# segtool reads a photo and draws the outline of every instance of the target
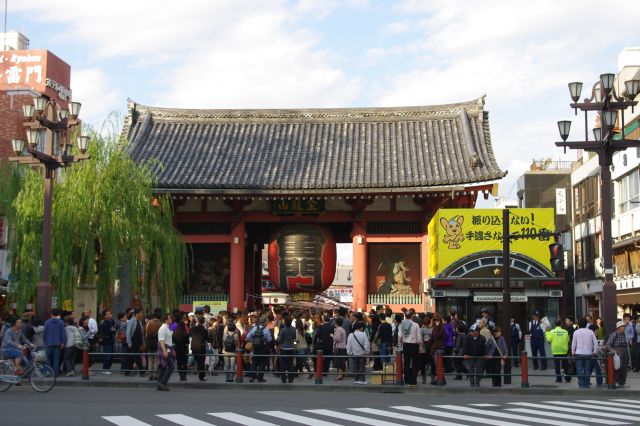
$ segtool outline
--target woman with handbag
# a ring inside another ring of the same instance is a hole
[[[492,385],[495,387],[500,387],[502,378],[501,374],[502,366],[505,364],[508,351],[504,337],[502,336],[500,327],[496,326],[494,328],[491,336],[487,342],[487,352],[490,357],[485,368],[492,381]]]

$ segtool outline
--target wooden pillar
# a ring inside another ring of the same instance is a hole
[[[433,306],[432,301],[425,292],[426,287],[425,282],[427,282],[429,278],[429,257],[428,236],[425,232],[421,238],[421,245],[420,249],[421,257],[421,279],[419,288],[419,292],[422,294],[422,298],[425,312],[435,312],[435,306]]]
[[[232,227],[231,240],[230,258],[231,263],[230,280],[230,291],[229,310],[234,313],[234,310],[241,311],[245,308],[244,304],[245,276],[245,226],[244,221],[239,221]]]
[[[366,232],[363,226],[355,222],[354,225],[352,235],[353,257],[353,309],[356,311],[361,310],[366,312],[367,302],[367,260],[366,237]]]

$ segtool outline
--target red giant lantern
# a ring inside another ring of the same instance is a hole
[[[269,246],[268,260],[269,274],[272,282],[279,290],[290,293],[303,292],[320,292],[328,288],[334,280],[336,268],[336,245],[335,240],[330,230],[323,226],[308,224],[292,224],[279,228],[272,236]]]

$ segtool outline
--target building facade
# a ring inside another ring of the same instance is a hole
[[[612,160],[613,165],[611,170],[613,190],[612,211],[612,232],[614,256],[614,279],[617,289],[618,314],[620,318],[623,312],[640,312],[640,253],[637,246],[640,235],[640,198],[640,178],[639,174],[640,160],[640,149],[628,149],[614,154]],[[573,201],[574,262],[576,309],[577,315],[591,315],[596,318],[600,316],[603,275],[601,256],[602,245],[600,227],[601,202],[599,192],[600,182],[600,170],[597,157],[592,154],[583,154],[581,161],[582,165],[572,173]],[[640,48],[627,48],[619,56],[619,70],[614,83],[620,94],[625,81],[640,78]],[[626,139],[638,139],[640,135],[640,118],[637,111],[627,110],[625,114],[625,125],[624,130],[618,126],[617,130],[624,133]],[[599,123],[596,119],[595,127],[599,127]]]
[[[579,162],[565,161],[553,161],[548,159],[533,161],[529,170],[519,177],[517,184],[518,206],[522,208],[550,208],[554,209],[555,232],[560,232],[559,242],[563,245],[565,270],[560,276],[563,280],[562,290],[563,294],[560,300],[553,300],[549,302],[555,309],[555,304],[559,302],[557,311],[560,316],[575,315],[573,260],[574,255],[572,236],[571,172],[579,166]]]
[[[227,300],[231,311],[252,307],[261,291],[262,249],[269,244],[269,274],[282,290],[317,292],[333,280],[336,262],[329,249],[334,243],[351,243],[353,248],[352,293],[354,309],[365,310],[376,304],[402,305],[422,311],[431,307],[424,293],[428,277],[428,222],[440,207],[472,208],[480,195],[487,196],[504,174],[497,166],[491,146],[488,115],[482,98],[468,102],[446,105],[396,108],[276,110],[188,110],[148,107],[131,102],[124,132],[130,142],[130,153],[137,162],[152,161],[160,192],[172,194],[176,226],[184,235],[185,243],[191,246],[194,267],[183,289],[190,298],[207,297],[214,293]]]

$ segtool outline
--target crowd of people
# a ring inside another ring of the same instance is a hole
[[[640,322],[626,313],[612,333],[605,335],[604,328],[588,316],[575,323],[572,317],[556,320],[554,328],[538,311],[534,312],[525,330],[512,317],[509,333],[511,344],[508,348],[501,328],[492,320],[488,309],[482,309],[480,317],[468,324],[454,312],[444,315],[437,313],[417,313],[410,309],[395,313],[388,307],[379,306],[368,313],[355,312],[342,308],[326,311],[288,307],[250,312],[213,314],[207,305],[193,312],[186,313],[175,310],[169,314],[157,309],[147,316],[141,308],[130,308],[114,317],[109,310],[102,311],[100,324],[89,310],[84,311],[76,323],[74,313],[53,309],[51,317],[43,323],[28,311],[19,318],[13,310],[4,317],[1,329],[3,357],[15,360],[18,375],[27,361],[22,350],[30,346],[43,353],[56,374],[75,375],[82,351],[91,353],[90,362],[102,362],[102,368],[92,368],[90,373],[113,374],[113,359],[120,360],[120,373],[129,376],[138,374],[158,383],[157,390],[168,390],[167,384],[173,372],[177,371],[180,381],[186,381],[189,373],[197,374],[200,381],[206,381],[209,375],[224,374],[227,383],[235,380],[237,360],[242,360],[244,372],[250,382],[264,382],[266,373],[273,373],[283,384],[314,376],[313,356],[322,351],[324,360],[322,375],[335,374],[335,380],[353,379],[356,384],[367,384],[365,372],[369,364],[373,372],[382,372],[398,353],[402,353],[404,385],[417,387],[419,374],[423,383],[444,384],[437,381],[436,352],[442,350],[444,374],[456,380],[469,379],[470,387],[479,387],[482,377],[490,378],[493,386],[502,386],[503,368],[508,359],[517,368],[524,334],[530,334],[533,369],[547,370],[547,359],[553,360],[557,383],[577,377],[579,388],[590,387],[590,376],[595,372],[597,386],[605,386],[600,362],[605,352],[614,352],[619,365],[615,377],[618,387],[626,387],[627,364],[632,363],[635,372],[640,369],[640,349],[631,360],[632,349],[640,338]],[[547,343],[553,353],[546,354]]]

